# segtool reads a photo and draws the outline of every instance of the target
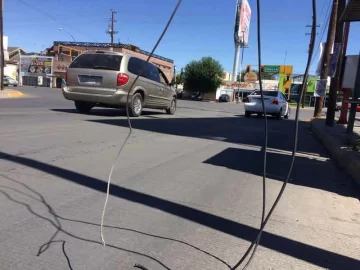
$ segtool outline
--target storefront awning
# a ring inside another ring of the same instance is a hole
[[[340,20],[343,22],[353,22],[360,21],[360,0],[349,0],[344,12],[343,13]]]

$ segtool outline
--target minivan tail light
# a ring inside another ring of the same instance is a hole
[[[247,96],[244,100],[244,103],[246,103],[250,102],[250,100]]]
[[[278,99],[276,98],[275,97],[272,103],[278,105],[279,103]]]
[[[129,80],[129,76],[127,74],[123,73],[119,73],[117,77],[117,86],[123,86],[127,84]]]
[[[68,72],[66,70],[65,77],[65,82],[67,82]]]

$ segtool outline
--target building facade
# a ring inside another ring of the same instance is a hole
[[[47,56],[54,56],[53,65],[53,87],[60,87],[62,78],[64,78],[66,72],[68,67],[74,58],[80,54],[86,51],[96,51],[94,50],[106,51],[111,50],[115,52],[130,54],[142,59],[146,60],[150,54],[149,52],[142,50],[138,47],[133,45],[120,43],[116,44],[105,43],[85,42],[75,42],[55,41],[52,47],[47,50]],[[170,59],[155,54],[150,58],[150,62],[154,64],[162,70],[166,76],[169,81],[171,81],[173,76],[174,66],[174,61]]]

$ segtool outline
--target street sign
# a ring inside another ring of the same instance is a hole
[[[269,66],[265,65],[264,68],[264,72],[270,72],[279,73],[280,66]]]
[[[244,81],[247,82],[256,82],[258,79],[257,73],[253,72],[247,72],[244,77]]]

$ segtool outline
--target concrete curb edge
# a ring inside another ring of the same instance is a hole
[[[360,161],[357,157],[357,153],[352,151],[347,151],[341,148],[338,141],[336,141],[330,136],[313,123],[316,121],[316,118],[310,120],[311,128],[314,133],[322,143],[331,156],[334,161],[347,172],[348,172],[355,182],[360,186]]]

